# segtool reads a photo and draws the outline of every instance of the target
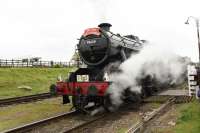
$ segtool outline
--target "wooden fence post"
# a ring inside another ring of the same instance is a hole
[[[11,64],[12,62],[11,67],[14,67],[14,63],[13,60],[14,62],[13,58],[12,60]]]
[[[6,61],[6,65],[5,65],[7,68],[7,58]]]

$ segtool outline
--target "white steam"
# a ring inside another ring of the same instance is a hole
[[[146,45],[140,52],[140,53],[132,55],[130,58],[120,65],[120,69],[123,71],[119,73],[114,73],[110,75],[110,79],[113,83],[111,85],[108,90],[108,94],[110,94],[111,101],[113,105],[119,106],[123,101],[122,102],[123,94],[124,90],[128,88],[129,87],[132,92],[139,93],[141,92],[141,86],[139,82],[138,81],[148,75],[150,75],[157,79],[160,83],[171,83],[176,84],[181,83],[183,78],[181,77],[184,73],[186,69],[186,66],[189,61],[185,61],[184,59],[179,56],[165,49],[161,48],[157,45]]]

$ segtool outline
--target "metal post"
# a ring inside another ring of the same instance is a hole
[[[192,18],[195,20],[197,31],[198,46],[199,52],[199,60],[198,67],[196,67],[196,72],[197,70],[196,74],[198,78],[199,77],[199,73],[200,69],[199,71],[200,63],[200,42],[199,27],[199,19],[195,17],[192,16],[188,17],[188,18],[185,24],[189,24],[189,19]],[[198,96],[198,92],[200,88],[199,83],[200,85],[199,80],[197,77],[197,86],[195,90],[196,90],[195,94],[196,92],[196,98],[200,98]]]
[[[200,62],[200,43],[199,30],[199,21],[200,20],[196,19],[196,23],[197,31],[198,42],[199,54],[199,64]]]
[[[197,31],[198,47],[199,51],[199,66],[200,64],[200,41],[199,28],[199,19],[195,17],[191,16],[189,16],[186,22],[185,23],[185,24],[189,24],[190,17],[191,18],[193,18],[195,20]]]

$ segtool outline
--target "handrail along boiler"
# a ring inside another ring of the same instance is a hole
[[[95,106],[102,106],[106,107],[107,99],[106,92],[110,84],[111,84],[106,77],[107,73],[105,68],[111,63],[118,62],[122,62],[131,56],[131,54],[139,52],[142,48],[145,41],[140,39],[136,36],[132,35],[122,36],[118,34],[115,34],[110,31],[111,24],[107,23],[102,23],[96,28],[90,28],[86,29],[81,37],[77,46],[79,55],[86,67],[80,67],[74,72],[70,73],[68,81],[60,81],[55,85],[50,87],[54,87],[57,93],[63,95],[63,104],[70,103],[69,96],[72,96],[72,102],[74,107],[78,110],[83,110],[87,104],[91,102],[95,103]]]

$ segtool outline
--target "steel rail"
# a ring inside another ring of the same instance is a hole
[[[30,95],[26,96],[18,97],[3,99],[0,99],[0,106],[10,105],[15,104],[23,103],[24,102],[28,102],[40,100],[49,98],[54,97],[56,96],[52,95],[50,94],[52,93],[42,93],[40,94]]]
[[[99,117],[92,120],[79,125],[71,128],[72,129],[68,129],[62,133],[70,133],[75,132],[75,131],[85,127],[86,126],[87,126],[93,123],[94,122],[99,120],[107,116],[107,115],[104,114],[104,115],[99,116]]]
[[[174,103],[176,99],[175,97],[172,97],[168,99],[166,103],[165,101],[165,103],[160,106],[162,107],[160,107],[154,111],[148,116],[143,118],[144,119],[138,122],[129,129],[128,130],[126,133],[138,133],[142,132],[144,125],[146,124],[158,114],[168,107]]]
[[[65,113],[64,113],[56,116],[45,119],[38,121],[28,124],[21,126],[11,129],[1,132],[4,133],[17,133],[15,132],[22,133],[26,133],[34,129],[35,128],[45,124],[47,124],[54,121],[61,119],[65,117],[74,115],[78,112],[74,111],[69,112]]]

